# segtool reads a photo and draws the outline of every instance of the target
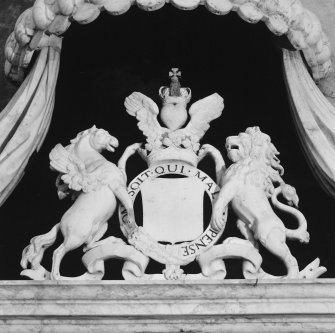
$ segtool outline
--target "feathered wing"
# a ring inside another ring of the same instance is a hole
[[[49,155],[50,161],[50,166],[52,169],[61,173],[67,173],[68,171],[68,166],[70,162],[70,154],[61,144],[57,144],[51,151]]]
[[[84,163],[77,158],[66,149],[61,144],[57,144],[52,150],[49,155],[50,161],[50,166],[53,170],[57,171],[61,174],[60,178],[67,185],[69,189],[76,191],[85,190],[85,185],[87,182],[89,176],[86,172]],[[65,188],[58,178],[57,181],[58,192],[59,196],[63,195],[65,192]]]
[[[209,128],[209,125],[211,121],[217,118],[221,115],[224,108],[224,102],[222,97],[219,94],[215,93],[211,95],[196,102],[190,107],[189,112],[191,119],[187,126],[183,130],[185,135],[192,138],[192,142],[193,141],[199,142]]]
[[[133,116],[137,118],[139,128],[147,138],[147,141],[149,145],[149,150],[151,150],[154,146],[161,145],[162,135],[169,130],[168,129],[161,127],[157,119],[157,115],[160,113],[158,107],[154,101],[140,92],[135,92],[126,98],[126,99],[124,104],[128,113]]]

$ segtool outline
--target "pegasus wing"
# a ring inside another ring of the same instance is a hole
[[[61,173],[67,173],[68,171],[69,164],[71,164],[70,158],[70,154],[61,144],[57,144],[51,151],[49,155],[50,161],[50,166],[52,169]]]
[[[208,129],[211,121],[217,118],[221,115],[224,108],[224,102],[222,97],[216,93],[213,94],[194,103],[190,108],[189,112],[191,119],[189,123],[183,130],[185,131],[185,135],[192,137],[192,141],[200,142],[200,140]]]
[[[60,177],[58,177],[56,184],[60,198],[62,198],[60,194],[65,195],[69,194],[67,193],[66,186],[71,190],[77,191],[86,190],[86,185],[87,181],[91,181],[91,179],[88,179],[89,176],[86,171],[84,163],[65,148],[61,144],[57,144],[52,150],[49,155],[50,161],[50,168],[60,173]]]
[[[168,129],[161,127],[157,119],[157,115],[160,113],[158,107],[154,101],[140,92],[135,92],[126,98],[125,103],[124,104],[128,113],[133,116],[137,118],[139,128],[147,138],[147,142],[152,144],[156,142],[161,140],[162,136]]]

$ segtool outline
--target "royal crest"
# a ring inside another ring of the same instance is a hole
[[[223,98],[215,93],[194,103],[186,110],[191,98],[191,89],[180,87],[181,72],[176,67],[170,71],[171,85],[159,89],[162,104],[161,111],[153,100],[139,92],[134,92],[124,100],[126,111],[138,120],[138,126],[146,138],[146,143],[135,143],[126,148],[117,165],[106,160],[100,153],[105,149],[113,152],[119,142],[106,131],[94,127],[81,133],[65,148],[59,144],[50,152],[50,166],[59,173],[56,184],[61,199],[71,193],[75,202],[56,225],[46,234],[34,237],[23,252],[21,264],[24,269],[22,274],[34,279],[70,279],[60,275],[59,268],[63,255],[75,248],[84,245],[83,261],[88,273],[71,279],[100,279],[104,276],[104,261],[110,258],[123,258],[125,262],[122,271],[124,279],[171,280],[198,279],[222,279],[226,277],[225,258],[240,258],[244,261],[243,272],[245,278],[279,278],[262,271],[262,258],[258,250],[259,242],[283,261],[287,268],[287,275],[282,278],[315,278],[326,272],[317,259],[301,271],[286,244],[286,238],[297,239],[302,242],[308,242],[307,222],[302,213],[290,205],[297,206],[298,197],[294,188],[283,181],[284,170],[277,157],[278,153],[269,136],[261,132],[258,127],[252,127],[237,136],[229,137],[226,142],[227,156],[233,164],[227,169],[219,149],[200,142],[210,126],[210,122],[221,116],[224,107]],[[238,218],[237,225],[245,239],[231,237],[218,244],[225,229],[230,204]],[[127,184],[127,162],[133,154],[139,154],[147,164],[147,169],[141,172]],[[58,231],[62,232],[65,241],[54,252],[52,268],[50,274],[41,264],[45,249],[55,242]],[[125,239],[110,237],[102,239],[109,219],[118,208],[120,226]],[[296,217],[300,226],[295,230],[287,229],[271,208],[270,200],[274,206]],[[198,163],[209,155],[215,162],[215,181],[198,167]],[[165,270],[156,274],[146,274],[146,267],[151,259],[165,265]],[[141,193],[143,206],[143,225],[139,226],[136,221],[140,219],[133,207],[139,193]],[[204,222],[204,196],[209,198],[212,205],[212,218]],[[199,263],[200,271],[196,274],[188,274],[181,268],[195,260]],[[278,201],[279,194],[287,201],[287,205]],[[165,126],[159,125],[158,115]]]

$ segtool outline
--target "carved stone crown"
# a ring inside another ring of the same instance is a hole
[[[160,88],[159,93],[160,96],[163,102],[163,105],[172,103],[183,104],[186,106],[189,102],[191,98],[191,89],[189,88],[182,88],[179,81],[179,77],[181,77],[181,70],[180,72],[178,68],[172,68],[170,72],[169,71],[169,75],[171,79],[170,87],[168,87],[164,86]]]
[[[134,92],[125,99],[125,106],[128,113],[137,118],[139,128],[146,137],[145,150],[142,149],[142,155],[149,166],[171,160],[184,162],[195,167],[198,163],[199,158],[198,154],[200,147],[200,141],[208,129],[211,121],[221,116],[224,105],[223,99],[219,94],[215,93],[193,103],[187,112],[186,105],[191,97],[191,90],[188,88],[181,88],[179,82],[178,78],[181,74],[175,67],[170,71],[171,83],[170,88],[164,87],[160,88],[160,94],[163,99],[165,104],[160,111],[157,105],[153,100],[139,92]],[[157,120],[159,114],[166,127],[161,126]],[[185,124],[188,119],[188,113],[191,118],[185,127]]]
[[[149,167],[169,161],[177,161],[186,163],[196,167],[198,163],[198,157],[191,147],[187,148],[180,148],[173,145],[164,149],[160,148],[157,148],[151,151],[149,155],[147,156],[146,161]]]

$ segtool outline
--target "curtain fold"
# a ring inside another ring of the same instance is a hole
[[[27,77],[9,103],[0,115],[0,207],[14,189],[24,174],[24,170],[30,157],[34,151],[38,150],[43,142],[49,128],[53,112],[55,97],[55,91],[59,69],[61,46],[61,42],[57,47],[51,46],[42,48],[34,66]]]
[[[286,79],[291,100],[293,114],[298,133],[307,158],[311,166],[313,172],[324,188],[331,196],[335,198],[335,108],[326,98],[315,84],[308,71],[299,52],[284,50],[283,56]]]
[[[26,166],[32,153],[39,149],[48,131],[52,116],[55,98],[55,91],[59,69],[61,47],[48,46],[42,49],[32,70],[7,106],[0,114],[0,207],[14,189],[22,177]],[[284,67],[294,118],[300,139],[308,160],[314,173],[328,193],[335,198],[335,108],[324,96],[311,78],[299,52],[283,50]]]

